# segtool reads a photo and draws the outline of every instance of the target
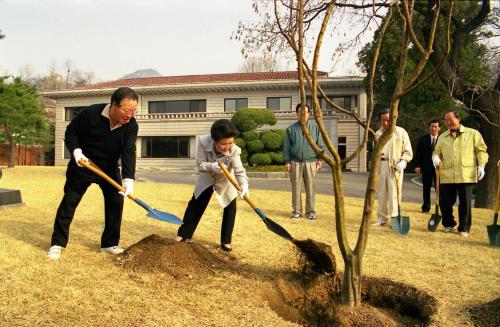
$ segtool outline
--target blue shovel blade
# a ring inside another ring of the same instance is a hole
[[[183,221],[175,215],[157,210],[155,209],[149,209],[148,212],[147,216],[150,217],[160,220],[176,224],[182,225]]]

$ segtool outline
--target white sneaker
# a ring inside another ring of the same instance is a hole
[[[111,247],[101,248],[101,252],[103,252],[112,254],[117,255],[115,254],[120,254],[124,252],[124,249],[118,246],[113,246]]]
[[[54,245],[50,247],[47,253],[48,258],[53,260],[57,260],[60,258],[62,250],[62,247],[57,245]]]
[[[378,221],[372,224],[371,225],[371,226],[376,227],[380,227],[385,225],[387,223],[380,221]]]
[[[445,227],[443,230],[444,233],[449,233],[453,231],[454,229],[455,231],[455,227]]]
[[[470,233],[463,231],[458,234],[461,234],[459,235],[463,237],[467,237],[470,235],[468,234]]]

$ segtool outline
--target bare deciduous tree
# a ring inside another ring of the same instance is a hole
[[[305,105],[307,93],[310,93],[314,111],[314,116],[326,145],[326,149],[320,149],[312,139],[303,115],[300,121],[305,134],[311,146],[331,168],[334,196],[334,206],[337,240],[345,266],[342,295],[342,302],[351,307],[361,305],[362,261],[368,238],[369,223],[374,209],[375,191],[378,180],[381,152],[395,130],[400,99],[430,76],[420,76],[432,52],[438,24],[438,19],[442,9],[438,0],[431,9],[432,13],[427,34],[425,40],[419,39],[413,25],[414,0],[388,1],[365,1],[354,3],[350,1],[288,0],[274,0],[274,3],[254,1],[254,8],[262,20],[255,24],[240,24],[236,35],[238,39],[242,40],[246,51],[257,51],[263,47],[280,51],[289,51],[296,57],[301,101]],[[362,17],[365,24],[382,24],[376,43],[374,59],[369,72],[367,93],[368,99],[366,115],[350,111],[328,99],[318,81],[318,62],[325,34],[340,27],[331,23],[333,15],[346,14],[348,8],[353,16]],[[395,14],[401,17],[401,50],[399,54],[400,65],[390,107],[390,125],[375,143],[373,154],[374,159],[369,171],[363,210],[358,237],[354,248],[350,247],[345,222],[346,217],[342,181],[342,166],[354,159],[365,147],[369,134],[374,134],[371,126],[375,103],[374,84],[379,52],[383,45],[385,32],[389,23],[397,23],[392,18]],[[352,116],[358,124],[364,128],[363,140],[356,150],[345,159],[341,159],[325,128],[319,97],[323,98],[338,111]],[[412,46],[419,50],[420,58],[415,67],[407,68],[407,59],[408,51]],[[448,36],[450,16],[444,23],[444,33]],[[451,13],[453,1],[449,1],[447,10]]]

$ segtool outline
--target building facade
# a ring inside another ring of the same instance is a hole
[[[65,165],[71,157],[64,145],[64,134],[66,127],[73,117],[84,107],[96,103],[109,103],[111,95],[116,88],[126,86],[133,88],[140,96],[136,116],[139,127],[137,142],[137,168],[193,168],[195,164],[196,137],[209,133],[210,127],[215,120],[222,118],[230,119],[239,108],[267,108],[275,113],[278,121],[275,126],[265,126],[261,129],[284,129],[296,121],[295,106],[300,100],[297,72],[271,72],[269,73],[243,73],[158,77],[119,80],[92,85],[84,88],[44,92],[43,96],[56,100],[55,133],[55,165]],[[337,147],[342,158],[356,150],[362,139],[363,131],[349,115],[336,112],[321,99],[325,125],[333,143]],[[355,111],[363,118],[366,114],[366,95],[361,77],[352,77],[332,78],[323,73],[319,79],[326,95],[349,110]],[[366,151],[362,151],[359,157],[348,164],[346,168],[355,171],[366,171]]]

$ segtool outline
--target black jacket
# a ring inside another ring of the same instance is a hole
[[[432,161],[432,157],[433,149],[431,145],[431,138],[430,134],[426,134],[419,139],[416,150],[416,154],[414,160],[415,166],[420,167],[423,172],[434,172],[434,167]],[[437,144],[437,138],[436,141]]]
[[[81,148],[84,155],[92,161],[103,170],[108,170],[117,167],[119,158],[121,159],[122,169],[122,178],[129,178],[134,179],[136,162],[136,150],[135,146],[138,130],[138,126],[136,120],[132,117],[128,123],[118,128],[110,130],[110,120],[101,114],[107,104],[95,104],[84,109],[77,115],[73,119],[67,127],[65,134],[65,144],[72,155],[74,149]]]

